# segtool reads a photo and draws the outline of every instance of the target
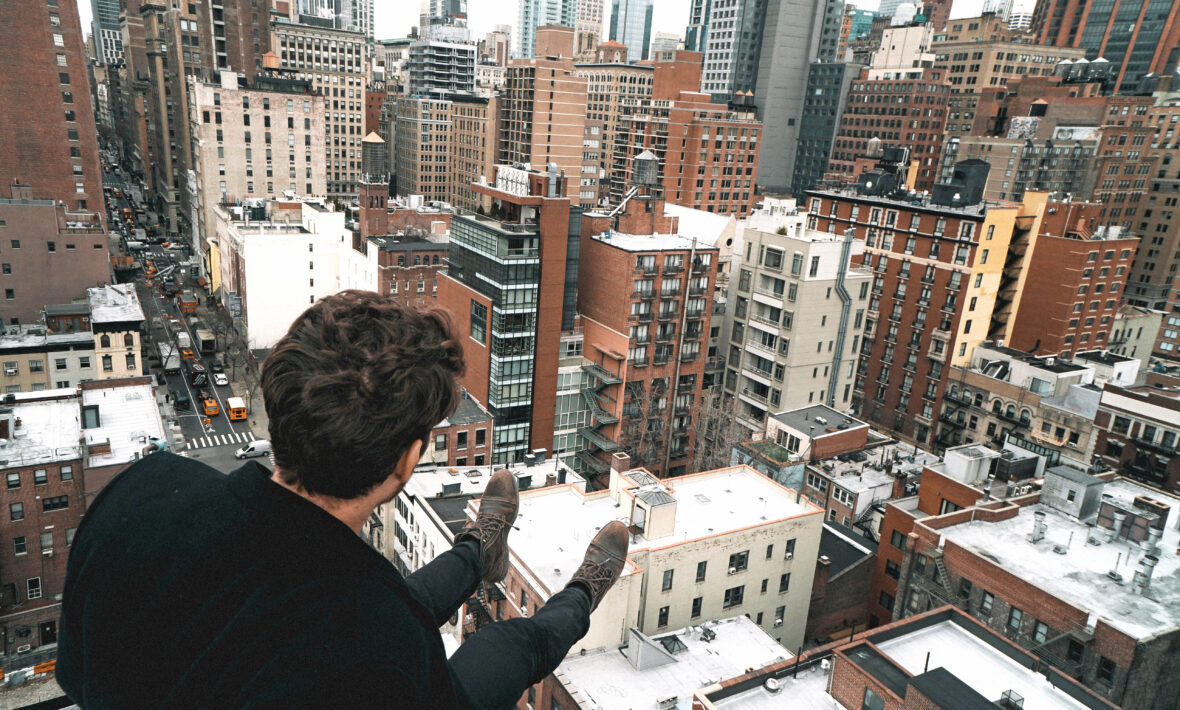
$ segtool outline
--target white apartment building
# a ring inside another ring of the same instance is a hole
[[[575,485],[558,485],[521,493],[517,528],[509,537],[511,568],[500,588],[504,598],[493,603],[495,618],[526,616],[563,588],[582,561],[586,546],[603,525],[614,519],[625,522],[632,530],[627,564],[618,583],[609,591],[592,617],[589,632],[572,651],[621,644],[634,628],[650,636],[716,619],[745,615],[787,648],[795,648],[803,642],[824,511],[752,468],[737,466],[660,481],[641,469],[629,469],[629,457],[615,454],[609,489],[590,493]]]
[[[795,200],[768,198],[745,221],[734,250],[727,319],[723,334],[726,344],[720,354],[726,358],[724,389],[737,398],[736,421],[753,434],[764,430],[767,414],[822,403],[841,411],[849,409],[862,329],[874,275],[869,270],[850,266],[852,258],[864,253],[864,241],[806,228],[807,215],[795,209]]]
[[[134,284],[119,284],[87,289],[87,298],[90,308],[90,321],[95,344],[96,369],[93,379],[102,380],[139,376],[145,373],[144,364],[141,360],[141,332],[145,318]]]
[[[361,143],[364,136],[364,92],[368,77],[368,62],[366,36],[362,33],[293,23],[279,20],[272,23],[272,46],[283,68],[289,70],[294,78],[308,81],[324,97],[325,132],[323,145],[328,196],[350,198],[356,195],[361,172]]]
[[[344,213],[328,211],[322,203],[305,200],[288,199],[266,201],[239,207],[219,206],[214,209],[218,275],[215,294],[235,319],[245,326],[250,349],[268,348],[285,333],[294,319],[316,300],[349,288],[376,290],[378,285],[376,246],[367,240],[362,243],[364,253],[354,250],[352,232],[345,227]]]
[[[201,254],[213,219],[213,208],[219,204],[233,204],[239,200],[277,197],[286,192],[307,196],[326,196],[325,152],[321,149],[325,139],[325,98],[314,93],[310,82],[280,78],[259,73],[251,85],[243,86],[240,74],[222,70],[219,82],[205,82],[192,78],[189,85],[196,193],[191,201],[197,211],[191,222],[201,227],[193,231],[194,253]]]

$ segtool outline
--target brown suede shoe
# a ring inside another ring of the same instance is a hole
[[[582,565],[575,572],[566,586],[577,585],[586,590],[591,599],[591,611],[595,610],[607,592],[619,578],[626,561],[629,539],[628,528],[620,521],[612,521],[602,528],[588,546]]]
[[[486,582],[494,584],[503,580],[506,575],[509,561],[507,535],[517,517],[519,502],[516,479],[508,470],[501,469],[492,476],[483,494],[476,519],[468,524],[455,539],[455,545],[468,539],[477,542],[480,548],[481,578]]]

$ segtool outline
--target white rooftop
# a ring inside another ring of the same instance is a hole
[[[689,708],[695,691],[712,683],[745,673],[749,668],[759,668],[793,656],[749,619],[739,616],[652,637],[659,640],[675,635],[687,648],[670,654],[676,660],[638,671],[626,655],[633,649],[612,646],[567,657],[553,674],[581,707],[592,707],[601,710],[629,710],[633,708],[656,708],[660,700],[677,697],[677,708]],[[716,634],[710,642],[702,639],[702,628],[708,628]]]
[[[818,468],[837,485],[852,492],[861,493],[885,486],[893,487],[894,474],[903,473],[908,476],[920,474],[923,467],[939,463],[937,455],[918,449],[911,444],[892,443],[880,447],[855,453],[846,457],[846,461],[835,458],[826,459],[812,466]],[[886,473],[886,461],[892,461],[891,473]]]
[[[635,235],[612,231],[593,235],[592,238],[622,249],[635,252],[681,250],[690,250],[694,247],[692,239],[678,234],[663,234]],[[698,242],[696,248],[712,247],[712,244],[702,244]]]
[[[768,524],[799,515],[823,513],[806,499],[796,502],[796,493],[748,466],[737,466],[662,481],[632,489],[624,494],[660,493],[656,487],[666,490],[677,502],[673,534],[651,540],[639,535],[629,548],[631,552],[653,548],[664,548],[691,540],[710,537],[761,524]],[[617,519],[629,524],[606,490],[586,494],[569,485],[559,485],[521,494],[517,529],[510,538],[511,553],[532,572],[540,584],[537,588],[553,593],[560,590],[581,561],[588,543],[603,525]],[[623,574],[633,573],[636,569],[630,564]],[[555,539],[554,530],[562,530],[563,534]]]
[[[60,333],[47,333],[45,325],[14,325],[0,330],[0,350],[11,349],[48,347],[59,344],[93,344],[93,335],[89,330]]]
[[[1021,665],[962,627],[948,620],[878,643],[877,649],[914,677],[925,672],[927,661],[931,670],[942,667],[988,700],[997,702],[1005,691],[1012,690],[1024,698],[1025,707],[1040,710],[1074,710],[1088,707],[1050,684],[1045,676]]]
[[[448,495],[482,495],[492,474],[502,466],[475,466],[452,467],[444,466],[416,468],[404,490],[407,495],[429,498],[436,496],[443,490],[443,486],[458,484],[458,490],[449,490]],[[530,467],[523,464],[512,465],[508,468],[518,479],[518,484],[523,476],[531,476],[530,488],[544,487],[548,473],[556,475],[561,471],[565,472],[565,482],[571,484],[584,483],[582,476],[556,458],[548,457],[545,461]]]
[[[713,702],[717,710],[791,710],[795,708],[810,710],[846,710],[845,706],[841,704],[827,692],[831,669],[824,670],[819,663],[800,669],[794,677],[790,673],[779,679],[779,692],[771,693],[763,685]]]
[[[1174,554],[1180,543],[1177,520],[1180,515],[1180,499],[1120,478],[1106,484],[1102,491],[1127,505],[1138,495],[1150,496],[1171,506],[1159,546],[1161,551],[1146,597],[1135,593],[1130,583],[1142,551],[1125,540],[1106,542],[1103,534],[1100,546],[1086,542],[1093,527],[1044,505],[1023,507],[1016,518],[995,523],[972,521],[938,530],[945,539],[973,551],[1029,583],[1076,607],[1103,618],[1109,624],[1134,638],[1142,638],[1163,630],[1180,626],[1180,555]],[[1033,528],[1034,511],[1045,511],[1047,528],[1043,541],[1032,543],[1027,539]],[[1117,564],[1124,581],[1120,584],[1106,576]],[[1054,545],[1069,545],[1065,555],[1054,552]]]
[[[86,289],[90,306],[92,323],[143,321],[145,317],[133,284],[121,284]]]
[[[1,468],[12,468],[40,463],[49,463],[80,458],[81,448],[79,443],[81,428],[79,419],[80,413],[73,389],[57,389],[15,395],[16,402],[7,406],[12,408],[10,429],[9,437],[0,448],[0,461],[5,461]],[[20,426],[15,426],[16,419],[20,419]],[[38,398],[44,401],[26,401]]]
[[[97,405],[99,409],[100,426],[84,430],[87,444],[91,446],[109,441],[111,450],[109,454],[90,455],[87,466],[91,468],[132,462],[141,455],[150,438],[166,440],[163,423],[151,384],[119,386],[83,390],[82,405]]]
[[[680,235],[691,239],[695,237],[698,241],[698,245],[718,246],[718,242],[725,230],[737,221],[733,215],[723,215],[672,203],[665,203],[664,210],[666,215],[678,217],[677,231]]]

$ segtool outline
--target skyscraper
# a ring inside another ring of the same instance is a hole
[[[704,56],[704,68],[701,86],[702,92],[723,97],[732,95],[740,91],[754,91],[762,40],[762,27],[766,17],[767,0],[712,0],[701,43]]]
[[[577,24],[578,0],[520,0],[519,10],[518,29],[515,38],[515,56],[525,58],[534,56],[536,45],[536,31],[539,26],[558,25],[574,28]]]
[[[769,192],[786,192],[790,187],[809,68],[811,60],[835,61],[844,11],[844,0],[767,0],[754,93],[754,100],[758,116],[764,123],[763,141],[760,147],[760,166],[757,182]]]
[[[652,33],[653,0],[613,0],[613,4],[610,27],[610,39],[618,41],[628,47],[628,56],[633,61],[649,58],[649,49]]]
[[[1146,73],[1171,74],[1180,60],[1180,24],[1174,20],[1180,12],[1180,0],[1125,0],[1112,7],[1108,2],[1094,3],[1087,0],[1042,0],[1037,4],[1031,23],[1039,43],[1068,47],[1084,47],[1089,60],[1104,57],[1117,68],[1116,91],[1123,87],[1134,89]]]
[[[122,59],[122,41],[120,25],[120,0],[91,0],[93,23],[93,35],[97,51],[97,58],[104,63],[116,63]]]

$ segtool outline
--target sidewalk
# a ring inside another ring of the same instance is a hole
[[[249,414],[248,421],[251,431],[257,439],[269,439],[269,420],[266,414],[261,395],[260,389],[256,388],[254,403],[248,401],[247,388],[242,377],[244,366],[234,367],[228,362],[224,352],[218,352],[217,357],[219,357],[226,369],[234,395],[247,399],[247,407]],[[196,315],[202,322],[208,324],[225,322],[225,317],[216,306],[209,306],[210,298],[201,292],[197,308]]]

